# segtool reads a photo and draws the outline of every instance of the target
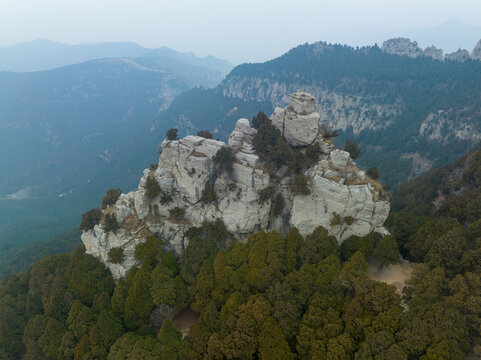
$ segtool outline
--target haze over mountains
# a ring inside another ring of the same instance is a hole
[[[234,67],[227,61],[210,56],[204,57],[198,57],[191,53],[184,53],[176,51],[166,47],[162,47],[155,49],[149,49],[131,42],[84,44],[69,45],[43,39],[33,40],[33,41],[20,43],[5,47],[0,47],[0,71],[25,72],[46,70],[96,59],[109,58],[142,57],[160,57],[178,61],[190,65],[209,69],[220,72],[224,76]]]
[[[111,44],[102,49],[96,46],[68,46],[39,41],[29,45],[46,46],[39,54],[48,54],[50,45],[66,61],[79,61],[96,55],[103,58],[38,72],[0,72],[0,153],[5,155],[0,157],[0,242],[34,241],[77,226],[81,213],[98,204],[106,189],[119,187],[126,192],[136,187],[142,170],[158,160],[156,151],[168,128],[178,127],[182,136],[206,129],[224,141],[240,117],[252,118],[262,108],[269,116],[276,106],[285,106],[290,93],[300,90],[310,91],[317,97],[322,120],[329,127],[342,129],[336,144],[342,147],[347,138],[352,138],[361,144],[362,152],[358,162],[361,166],[378,166],[382,181],[395,187],[403,181],[462,156],[481,140],[480,107],[481,61],[469,60],[463,63],[438,61],[427,57],[415,58],[387,54],[377,47],[354,48],[320,42],[298,46],[280,57],[264,63],[239,65],[222,80],[228,65],[225,61],[179,53],[165,48],[147,51],[135,44]],[[44,67],[53,57],[45,56]],[[36,228],[41,231],[25,231]]]

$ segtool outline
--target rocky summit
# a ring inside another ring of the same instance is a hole
[[[247,119],[238,120],[234,130],[229,137],[228,143],[191,135],[175,140],[164,140],[161,145],[162,151],[157,168],[145,169],[137,190],[120,196],[115,204],[102,210],[102,221],[92,229],[83,232],[82,239],[88,253],[97,257],[109,268],[116,279],[125,276],[131,267],[138,264],[134,255],[135,247],[153,233],[164,238],[166,248],[180,255],[188,245],[188,239],[183,235],[191,226],[199,226],[206,221],[222,220],[234,239],[245,241],[249,235],[262,229],[286,233],[291,227],[297,227],[302,235],[306,235],[321,225],[341,242],[352,235],[364,236],[372,232],[386,233],[383,224],[389,214],[390,206],[387,196],[381,186],[358,168],[347,152],[333,148],[331,136],[321,124],[315,97],[307,93],[299,92],[291,95],[289,105],[284,108],[276,108],[270,119],[293,149],[297,152],[316,151],[316,161],[305,168],[301,174],[292,175],[285,165],[273,171],[262,161],[254,146],[257,130],[251,126]],[[224,147],[231,148],[234,159],[232,172],[218,174],[215,169],[215,156]],[[307,180],[306,191],[300,192],[294,190],[293,184],[297,175]],[[111,261],[109,253],[114,248],[122,248],[123,257],[120,263]],[[115,218],[119,226],[116,230],[107,231],[104,220],[108,215]],[[154,179],[161,189],[154,197],[148,195],[147,184]],[[207,191],[213,192],[213,202],[202,201]],[[278,206],[281,197],[283,206]]]

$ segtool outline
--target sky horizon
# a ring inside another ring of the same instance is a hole
[[[196,2],[192,0],[179,0],[175,3],[149,0],[138,0],[134,3],[126,0],[104,0],[100,2],[92,0],[45,0],[38,4],[32,0],[0,0],[0,47],[41,39],[46,39],[69,44],[132,41],[147,48],[169,47],[182,52],[193,52],[199,56],[212,55],[234,63],[264,61],[277,57],[299,44],[321,41],[358,46],[380,44],[389,37],[415,35],[421,46],[428,46],[435,35],[430,36],[430,29],[445,23],[457,24],[463,28],[455,34],[457,28],[449,32],[449,27],[438,31],[443,50],[450,52],[461,46],[471,51],[476,39],[481,39],[481,2],[473,0],[466,0],[455,2],[426,0],[422,2],[411,0],[395,3],[378,0],[367,0],[361,3],[353,0],[322,1],[298,0],[295,4],[282,0],[265,0],[261,2],[252,0],[235,0],[231,1],[207,0]],[[464,34],[472,34],[468,40]]]

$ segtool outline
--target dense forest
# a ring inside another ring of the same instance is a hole
[[[478,206],[481,193],[481,150],[405,185],[392,195],[393,211],[388,222],[393,236],[369,235],[363,238],[352,236],[341,244],[320,227],[304,238],[293,228],[285,237],[275,232],[261,231],[251,236],[247,243],[232,242],[231,236],[220,221],[189,229],[186,235],[190,243],[180,260],[164,251],[162,240],[152,235],[134,253],[142,266],[133,268],[126,278],[115,283],[104,266],[79,247],[69,255],[46,256],[26,273],[8,276],[0,285],[0,358],[5,359],[421,359],[463,359],[469,354],[480,354],[481,328],[481,268],[480,264],[481,214]],[[397,293],[395,287],[369,279],[367,260],[374,256],[384,266],[399,261],[399,249],[403,256],[418,263],[402,294]],[[200,316],[184,338],[170,318],[180,310],[190,308]]]

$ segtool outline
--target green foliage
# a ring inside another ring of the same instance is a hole
[[[377,245],[375,250],[374,255],[379,262],[383,265],[394,264],[399,262],[400,256],[397,243],[394,237],[389,235],[383,237]]]
[[[100,209],[96,208],[97,209],[93,209],[89,210],[82,215],[82,217],[80,225],[80,230],[85,231],[87,231],[93,229],[96,224],[97,226],[100,222],[102,213]]]
[[[285,202],[284,198],[281,193],[278,193],[272,200],[271,204],[272,210],[274,217],[277,217],[281,215],[283,211],[285,206]]]
[[[291,190],[294,195],[309,195],[311,192],[308,186],[308,181],[307,177],[303,174],[294,174],[291,185]]]
[[[135,258],[140,261],[142,265],[154,267],[153,266],[162,259],[163,255],[163,247],[164,245],[163,240],[154,236],[148,236],[144,242],[137,245],[135,249]]]
[[[341,216],[339,214],[335,213],[333,213],[333,216],[330,222],[330,225],[333,226],[340,225],[341,223]]]
[[[213,138],[212,133],[207,130],[202,130],[197,133],[197,137],[198,136],[208,139],[212,139]]]
[[[354,235],[351,236],[342,242],[340,248],[342,260],[347,260],[351,258],[357,251],[361,252],[366,260],[373,255],[374,248],[375,242],[375,238],[374,234],[370,234],[364,237],[361,237]]]
[[[175,284],[172,271],[171,271],[165,266],[159,262],[152,272],[151,277],[151,295],[154,303],[158,306],[163,304],[176,305],[176,299]]]
[[[359,156],[361,152],[361,148],[359,144],[355,142],[351,139],[350,139],[348,140],[347,140],[345,145],[344,150],[347,151],[352,159],[355,159]]]
[[[297,151],[298,152],[293,152],[293,153],[290,160],[288,164],[288,170],[297,174],[301,173],[305,169],[307,164],[307,160],[306,156],[303,152]]]
[[[174,128],[170,128],[172,129],[167,130],[166,135],[166,139],[171,141],[179,139],[178,138],[178,129]]]
[[[200,201],[205,204],[209,204],[213,203],[217,201],[217,195],[213,186],[210,180],[211,179],[207,180],[202,191]]]
[[[175,221],[179,222],[183,220],[185,215],[185,208],[175,207],[169,210],[169,217],[171,221]]]
[[[108,207],[114,205],[122,193],[121,189],[119,188],[115,188],[117,189],[107,189],[106,194],[102,200],[102,209],[106,209]]]
[[[115,214],[106,214],[104,217],[102,224],[102,227],[105,232],[114,232],[114,233],[119,229],[119,225],[116,218]]]
[[[148,198],[153,199],[160,195],[162,191],[158,182],[153,176],[149,176],[146,180],[145,185],[146,194]]]
[[[258,191],[259,201],[260,205],[261,204],[269,200],[271,200],[274,194],[274,191],[272,187],[267,187]]]
[[[229,175],[232,173],[235,159],[234,153],[232,149],[228,146],[222,146],[213,157],[213,161],[218,175],[221,175],[225,173]]]
[[[367,172],[366,174],[371,178],[375,180],[377,180],[379,177],[379,173],[377,167],[370,167]]]
[[[159,341],[162,346],[162,360],[178,360],[178,351],[180,350],[182,339],[182,335],[180,331],[176,328],[171,320],[167,318],[163,323],[161,328],[158,334]]]
[[[123,248],[119,247],[115,248],[112,248],[110,249],[108,254],[109,258],[109,261],[115,264],[117,264],[122,263],[124,259],[124,255]]]
[[[321,150],[319,143],[317,141],[307,147],[305,153],[308,165],[311,166],[317,163],[319,159],[319,157]]]

